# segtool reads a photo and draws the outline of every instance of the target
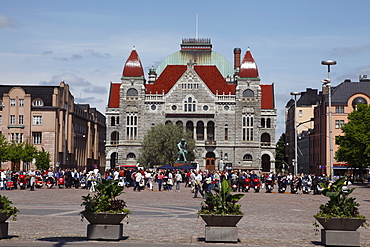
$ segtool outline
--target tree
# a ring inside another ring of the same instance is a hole
[[[285,166],[286,166],[287,162],[285,153],[286,149],[286,137],[285,133],[282,133],[276,145],[276,149],[275,164],[278,171],[282,171]]]
[[[5,136],[1,134],[0,135],[0,165],[3,161],[4,162],[8,160],[7,158],[7,154],[8,142],[6,140]]]
[[[24,143],[22,142],[18,143],[14,141],[11,141],[7,148],[7,152],[6,159],[12,162],[12,165],[11,170],[15,171],[16,170],[20,170],[20,161],[22,160],[23,156],[23,151]]]
[[[336,136],[336,143],[339,147],[335,154],[335,159],[340,162],[346,162],[352,167],[356,168],[360,168],[360,172],[362,173],[363,168],[368,167],[370,164],[370,105],[364,104],[358,104],[356,109],[352,113],[348,114],[348,123],[342,126],[343,136]]]
[[[50,157],[50,153],[48,152],[42,147],[42,150],[37,152],[35,156],[35,164],[37,168],[37,169],[42,170],[46,170],[50,168],[50,164],[51,160]]]
[[[38,152],[36,147],[28,142],[27,140],[24,144],[23,149],[21,160],[28,165],[31,161],[32,162],[35,157],[35,156],[37,153]]]
[[[195,156],[194,149],[195,151],[195,142],[192,138],[192,132],[186,130],[185,132],[182,125],[167,124],[167,125],[162,124],[158,124],[150,129],[144,137],[138,160],[140,164],[147,167],[157,165],[172,164],[177,158],[178,150],[177,145],[183,137],[187,143],[188,154],[187,159],[189,160],[193,160]]]

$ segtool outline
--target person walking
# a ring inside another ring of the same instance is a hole
[[[176,188],[176,192],[180,192],[180,184],[182,181],[182,176],[180,172],[181,171],[177,171],[175,176]]]
[[[157,176],[158,190],[161,191],[162,187],[163,179],[163,175],[161,171],[157,174]]]
[[[193,198],[197,198],[198,192],[202,195],[203,199],[204,198],[204,194],[202,188],[202,174],[201,176],[200,172],[197,172],[196,176],[195,174],[195,190]]]

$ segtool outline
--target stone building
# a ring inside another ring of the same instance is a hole
[[[96,164],[100,167],[105,168],[105,156],[104,143],[106,130],[105,127],[105,116],[95,109],[86,104],[75,104],[73,96],[69,90],[68,84],[61,82],[59,86],[31,86],[9,85],[0,85],[0,134],[4,135],[7,141],[22,142],[27,141],[36,146],[39,151],[42,147],[51,154],[51,166],[54,168],[82,168],[87,167],[91,169]],[[13,170],[27,170],[31,168],[28,164],[7,162],[1,165],[4,170],[7,166]]]
[[[234,66],[223,56],[213,51],[210,39],[183,39],[179,51],[168,56],[156,69],[151,67],[146,81],[142,64],[136,50],[132,50],[123,68],[122,77],[120,82],[111,83],[108,104],[106,110],[107,126],[106,158],[108,167],[114,168],[120,165],[136,164],[142,139],[151,126],[161,123],[181,124],[193,133],[198,155],[194,161],[204,169],[223,169],[225,165],[237,168],[270,171],[275,171],[275,138],[276,112],[274,98],[274,85],[261,85],[257,66],[249,48],[241,60],[241,48],[234,48]]]

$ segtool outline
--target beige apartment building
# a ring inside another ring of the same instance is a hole
[[[86,167],[91,170],[95,164],[104,170],[105,164],[105,153],[104,149],[105,131],[105,116],[95,109],[86,104],[75,104],[73,95],[70,92],[68,84],[61,82],[59,86],[30,86],[8,85],[0,85],[0,134],[4,135],[7,141],[22,142],[28,142],[36,146],[40,151],[42,146],[46,151],[50,153],[51,159],[50,165],[55,169],[62,168],[77,168],[82,169]],[[4,169],[8,167],[14,170],[29,170],[33,164],[14,163],[8,162],[0,165]]]

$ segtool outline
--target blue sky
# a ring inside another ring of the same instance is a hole
[[[284,131],[285,105],[292,91],[303,91],[307,88],[321,88],[321,80],[327,77],[327,68],[321,65],[323,59],[335,59],[338,64],[332,67],[332,82],[334,86],[346,79],[357,81],[360,74],[370,75],[370,22],[368,18],[370,4],[369,0],[347,1],[338,0],[284,1],[210,1],[206,0],[168,1],[121,1],[117,0],[93,1],[82,1],[16,0],[12,1],[0,0],[0,84],[58,85],[63,78],[69,85],[77,103],[87,103],[104,113],[107,102],[110,81],[119,82],[123,65],[134,45],[141,59],[146,75],[151,66],[156,67],[167,56],[179,50],[181,39],[196,37],[196,14],[198,14],[198,37],[203,38],[211,38],[213,50],[221,54],[233,64],[233,48],[241,47],[243,55],[249,46],[257,64],[262,84],[275,84],[275,98],[278,111],[277,138]]]

